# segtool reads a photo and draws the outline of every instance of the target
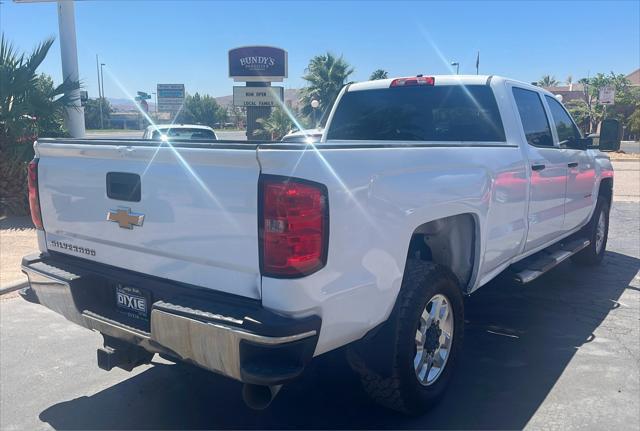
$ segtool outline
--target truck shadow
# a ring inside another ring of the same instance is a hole
[[[190,366],[161,364],[95,394],[56,404],[41,412],[40,419],[57,429],[220,428],[407,428],[468,429],[522,429],[541,405],[578,349],[595,339],[594,332],[609,313],[615,312],[619,305],[617,300],[635,277],[640,267],[640,259],[609,251],[601,268],[584,268],[566,263],[527,287],[519,287],[502,280],[494,281],[466,300],[467,323],[464,352],[445,398],[427,414],[419,418],[408,418],[379,407],[369,401],[347,364],[342,351],[333,352],[317,359],[302,378],[284,387],[268,410],[256,412],[245,407],[241,399],[240,384]]]

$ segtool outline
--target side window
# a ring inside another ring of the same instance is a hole
[[[540,97],[537,92],[514,87],[513,90],[514,99],[521,119],[527,141],[531,145],[545,147],[553,147],[553,140],[548,120]]]
[[[558,101],[554,98],[549,96],[545,96],[550,109],[551,115],[554,121],[558,137],[559,143],[564,143],[570,140],[574,140],[576,141],[581,138],[580,134],[569,115]]]

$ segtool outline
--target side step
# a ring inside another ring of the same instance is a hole
[[[583,238],[578,238],[554,245],[510,266],[515,275],[515,281],[521,284],[526,284],[536,279],[576,253],[589,246],[590,240]]]

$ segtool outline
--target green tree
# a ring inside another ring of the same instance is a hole
[[[33,140],[39,136],[57,136],[64,133],[62,122],[63,109],[76,101],[71,98],[70,92],[80,87],[78,82],[67,79],[60,85],[54,86],[50,77],[38,74],[37,69],[46,57],[53,43],[53,39],[48,39],[39,44],[30,54],[19,53],[2,33],[0,41],[0,200],[2,204],[2,212],[17,213],[25,213],[28,208],[26,196],[26,164],[33,156]]]
[[[229,110],[229,116],[234,124],[235,128],[239,129],[243,127],[243,126],[246,121],[246,113],[244,112],[244,108],[237,106],[232,106]]]
[[[585,101],[576,99],[577,100],[572,100],[565,104],[565,106],[576,123],[580,127],[583,132],[587,133],[589,129],[589,109],[587,104]]]
[[[94,99],[88,99],[85,103],[84,107],[85,123],[86,128],[91,129],[97,129],[101,127],[100,114],[100,101],[99,97]],[[114,110],[107,98],[102,98],[102,115],[104,124],[108,124],[111,114]]]
[[[201,95],[197,92],[193,95],[188,95],[185,100],[184,106],[177,119],[178,123],[200,124],[212,127],[217,123],[224,121],[227,115],[226,110],[219,105],[214,97],[207,94]]]
[[[627,124],[628,129],[630,134],[634,136],[637,141],[640,136],[640,106],[637,106],[633,113],[629,117]]]
[[[328,51],[327,53],[313,57],[310,61],[302,78],[307,82],[307,86],[301,90],[301,110],[304,115],[309,116],[312,114],[311,100],[318,100],[320,113],[324,113],[331,108],[340,90],[348,81],[349,76],[355,71],[342,56],[338,57]]]
[[[270,136],[271,140],[279,140],[294,128],[294,123],[283,109],[279,108],[274,108],[268,118],[262,118],[257,120],[261,128],[254,131],[254,135],[266,135]]]
[[[554,76],[550,75],[545,75],[536,83],[541,87],[545,87],[545,88],[558,86],[559,82],[560,81],[556,80]]]
[[[41,74],[36,77],[35,81],[34,90],[29,99],[32,106],[32,114],[35,120],[35,128],[39,137],[58,137],[66,135],[61,108],[56,106],[58,100],[51,96],[56,91],[53,80],[49,75]]]
[[[629,81],[624,74],[617,74],[611,72],[607,75],[599,73],[590,78],[583,78],[578,81],[583,87],[583,91],[589,115],[589,132],[596,130],[597,126],[602,119],[615,117],[623,121],[628,120],[624,107],[635,106],[640,104],[640,90],[631,86]],[[615,91],[614,104],[611,108],[607,108],[599,102],[599,92],[606,86],[613,86]]]
[[[369,80],[376,80],[387,79],[388,77],[388,72],[382,69],[377,69],[370,75]]]

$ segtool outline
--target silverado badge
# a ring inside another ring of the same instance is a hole
[[[124,207],[118,207],[117,211],[113,209],[107,212],[107,220],[118,223],[120,228],[133,229],[133,226],[142,226],[143,224],[145,215],[137,213],[132,213],[130,208]]]

